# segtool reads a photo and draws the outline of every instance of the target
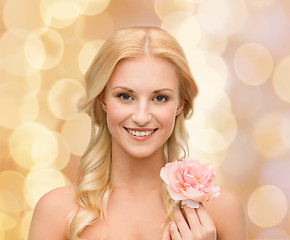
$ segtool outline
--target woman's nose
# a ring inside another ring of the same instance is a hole
[[[133,122],[134,122],[139,126],[145,126],[151,121],[152,117],[151,110],[150,112],[150,107],[148,103],[143,102],[141,103],[136,105],[136,107],[133,112],[132,117]]]

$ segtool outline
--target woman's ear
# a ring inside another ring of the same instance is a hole
[[[178,107],[176,111],[176,116],[178,116],[182,111],[184,107],[184,102],[182,102]]]
[[[100,104],[102,108],[106,113],[107,111],[107,107],[105,97],[105,95],[102,91],[102,94],[101,92],[99,96],[98,96]]]

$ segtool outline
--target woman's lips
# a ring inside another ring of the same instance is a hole
[[[152,129],[154,128],[148,128],[144,129],[146,128],[141,129],[133,128],[128,128],[124,127],[125,129],[129,134],[129,135],[135,139],[140,140],[145,140],[151,137],[154,133],[155,132],[156,132],[158,128]]]

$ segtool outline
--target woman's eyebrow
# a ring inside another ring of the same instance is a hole
[[[112,89],[115,89],[120,88],[121,89],[131,93],[134,93],[134,90],[131,89],[126,87],[121,86],[117,86]]]
[[[112,89],[117,89],[119,88],[128,92],[133,93],[134,93],[134,90],[127,87],[121,86],[117,86]],[[159,93],[163,91],[169,91],[173,92],[175,91],[169,88],[161,88],[163,89],[158,89],[153,91],[154,95],[155,93]]]
[[[169,91],[174,92],[172,89],[168,88],[161,88],[163,89],[154,90],[153,93],[158,93],[164,91]]]

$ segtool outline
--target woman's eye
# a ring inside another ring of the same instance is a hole
[[[154,99],[155,101],[160,102],[164,102],[168,100],[168,98],[162,95],[158,96],[157,95]]]
[[[119,94],[118,96],[121,100],[125,100],[126,101],[131,100],[131,96],[127,94]]]

